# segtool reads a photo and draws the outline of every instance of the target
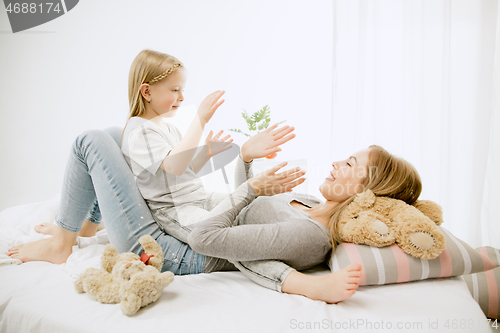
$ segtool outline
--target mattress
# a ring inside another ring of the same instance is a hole
[[[282,294],[262,287],[249,280],[239,272],[221,272],[182,276],[176,276],[173,282],[165,289],[157,302],[139,310],[136,315],[128,317],[122,313],[118,304],[100,304],[86,294],[78,294],[73,287],[74,279],[87,267],[99,267],[100,255],[107,241],[105,230],[100,231],[97,236],[80,240],[66,264],[59,265],[43,262],[20,263],[4,255],[10,246],[46,237],[33,231],[33,226],[42,222],[51,222],[57,209],[58,197],[49,200],[11,208],[0,213],[0,332],[63,332],[68,333],[87,332],[137,332],[141,331],[162,332],[286,332],[306,331],[357,332],[379,331],[404,332],[492,332],[487,319],[468,291],[467,287],[460,277],[428,280],[409,283],[367,287],[360,287],[353,297],[337,304],[328,304],[296,295]],[[326,264],[306,272],[312,274],[325,274],[329,272]]]

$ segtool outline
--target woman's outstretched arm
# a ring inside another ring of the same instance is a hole
[[[235,170],[234,185],[237,188],[249,179],[253,177],[252,165],[253,159],[262,158],[282,149],[278,147],[294,138],[296,135],[292,133],[294,131],[294,127],[284,126],[277,128],[278,125],[274,124],[264,131],[257,134],[252,137],[242,145],[237,161]]]
[[[301,231],[300,229],[309,229],[307,234],[315,234],[315,226],[295,221],[284,223],[241,225],[233,227],[233,223],[240,211],[252,201],[256,196],[278,194],[288,191],[304,181],[304,172],[296,169],[288,170],[279,174],[275,173],[286,164],[281,164],[252,178],[243,184],[211,212],[212,217],[197,224],[195,228],[188,237],[188,242],[194,251],[206,255],[231,260],[285,259],[287,257],[294,257],[293,253],[300,251],[305,246],[303,242],[297,242],[287,245],[289,238]]]
[[[250,162],[254,159],[261,158],[282,150],[279,146],[280,146],[295,137],[294,131],[294,128],[287,125],[277,128],[278,124],[276,124],[253,136],[241,146],[241,157],[244,162]]]

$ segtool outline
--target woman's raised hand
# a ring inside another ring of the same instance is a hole
[[[291,192],[293,188],[301,184],[305,181],[305,178],[301,178],[306,172],[298,167],[288,170],[276,174],[277,171],[285,166],[288,162],[284,162],[274,167],[263,172],[247,180],[254,190],[257,196],[270,196],[286,192]]]
[[[241,150],[241,156],[244,162],[249,162],[254,159],[264,157],[282,150],[279,146],[287,142],[295,137],[295,134],[290,134],[295,128],[287,125],[277,128],[278,124],[276,124],[255,135],[243,144]]]
[[[226,92],[220,90],[212,93],[207,96],[202,102],[199,107],[198,111],[198,115],[202,124],[206,124],[212,117],[219,106],[225,101],[224,99],[220,100],[221,96]]]

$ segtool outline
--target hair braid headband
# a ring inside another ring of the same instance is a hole
[[[163,79],[169,75],[175,70],[182,65],[181,64],[180,62],[174,62],[171,68],[170,68],[165,72],[161,74],[158,75],[149,81],[144,83],[152,84],[159,81]]]

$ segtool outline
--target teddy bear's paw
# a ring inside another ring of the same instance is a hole
[[[375,233],[384,238],[389,236],[390,232],[388,227],[386,224],[379,220],[374,220],[370,222],[369,223],[370,227]]]
[[[410,245],[416,249],[420,251],[428,251],[435,247],[436,243],[434,238],[432,234],[426,231],[416,231],[418,232],[413,232],[409,234],[408,239]]]
[[[79,293],[84,293],[83,283],[83,279],[82,278],[78,278],[75,282],[74,286],[76,291]]]
[[[381,247],[389,245],[395,242],[394,234],[385,222],[383,222],[383,217],[377,217],[368,212],[362,212],[358,217],[350,220],[339,228],[339,232],[340,240],[343,242],[359,244],[364,244],[372,246]]]
[[[407,233],[403,232],[397,240],[398,245],[408,254],[417,258],[427,260],[434,259],[439,256],[446,247],[446,243],[444,235],[436,226],[432,228],[419,228],[413,231]]]
[[[84,285],[85,284],[87,279],[92,279],[92,277],[100,274],[100,271],[97,269],[92,267],[87,269],[82,273],[81,273],[77,279],[74,284],[75,290],[79,293],[85,293],[86,291]]]
[[[125,296],[121,301],[120,307],[123,313],[129,316],[134,315],[141,307],[141,300],[139,296],[131,293]]]
[[[174,275],[172,272],[168,271],[163,273],[162,273],[156,278],[157,282],[159,282],[162,288],[164,288],[174,281]]]
[[[365,234],[363,242],[360,242],[360,244],[365,244],[378,247],[381,247],[389,245],[395,242],[395,238],[393,234],[387,224],[383,222],[378,219],[375,219],[368,222],[366,226],[368,231]]]

